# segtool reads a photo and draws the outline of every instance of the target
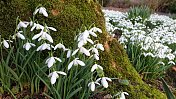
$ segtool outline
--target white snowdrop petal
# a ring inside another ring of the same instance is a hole
[[[4,41],[2,42],[5,48],[9,48],[9,45],[7,41],[6,40],[2,40]]]
[[[89,50],[85,49],[87,48],[81,47],[80,48],[80,52],[85,54],[86,56],[90,56],[90,54]]]
[[[57,73],[53,73],[51,77],[51,84],[55,84],[56,80],[58,76]]]
[[[82,40],[78,42],[78,48],[82,47],[85,43],[84,42],[83,40]]]
[[[101,82],[104,88],[108,88],[108,81],[107,83],[106,78],[102,77]]]
[[[70,58],[71,56],[71,50],[68,50],[67,53],[67,58]]]
[[[35,35],[34,35],[32,39],[33,40],[37,39],[38,38],[43,34],[40,33]]]
[[[112,81],[110,78],[106,77],[103,78],[107,79],[105,80]]]
[[[62,60],[60,58],[54,57],[57,61],[62,62]]]
[[[95,82],[97,82],[98,83],[101,79],[102,78],[98,78]]]
[[[36,9],[33,14],[34,15],[36,15],[39,10],[40,9]]]
[[[60,71],[56,71],[57,73],[63,75],[68,75],[64,72]]]
[[[17,37],[23,40],[25,39],[24,35],[20,34],[22,33],[17,33]]]
[[[124,94],[129,95],[127,92],[121,92]]]
[[[73,65],[73,61],[71,62],[70,62],[68,66],[68,70],[70,70]]]
[[[79,50],[80,49],[75,49],[77,50],[73,51],[72,56],[74,56]]]
[[[48,66],[49,68],[52,67],[55,62],[55,61],[54,57],[51,57],[48,61]]]
[[[94,64],[91,69],[91,72],[94,72],[97,68],[97,64]]]
[[[94,58],[97,60],[99,60],[99,56],[96,54],[94,54]]]
[[[29,50],[31,47],[32,46],[28,43],[26,43],[25,48],[27,50]]]
[[[85,63],[83,61],[77,60],[77,63],[82,66],[85,66]]]
[[[94,42],[90,39],[88,39],[86,40],[92,44],[94,44]]]
[[[48,29],[50,29],[54,31],[58,31],[56,29],[52,27],[48,27]]]
[[[52,43],[53,43],[53,41],[52,37],[48,34],[46,33],[45,35],[47,40]]]
[[[91,86],[91,91],[95,91],[95,83],[93,82],[91,82],[90,88]]]

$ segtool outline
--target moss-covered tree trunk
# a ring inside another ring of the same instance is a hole
[[[2,37],[6,37],[7,39],[8,35],[9,35],[13,34],[16,26],[15,20],[18,15],[20,19],[23,20],[29,19],[30,16],[32,16],[32,12],[34,11],[35,7],[41,4],[45,7],[46,7],[49,13],[49,18],[43,18],[39,20],[43,20],[49,25],[47,26],[52,26],[56,28],[58,30],[56,33],[52,34],[57,42],[61,39],[63,40],[64,44],[67,44],[67,46],[72,45],[72,43],[75,33],[78,33],[78,30],[82,30],[86,28],[83,27],[88,27],[92,25],[92,24],[102,29],[104,33],[99,36],[99,40],[103,43],[106,50],[101,54],[100,59],[100,64],[105,67],[106,76],[114,78],[127,79],[130,81],[130,84],[126,86],[125,85],[121,85],[117,82],[119,81],[114,80],[109,89],[109,94],[113,94],[119,91],[125,91],[129,93],[129,99],[166,99],[165,95],[159,91],[155,89],[150,87],[142,81],[142,80],[139,75],[132,66],[124,50],[119,44],[116,39],[109,37],[107,32],[106,31],[105,27],[105,23],[102,11],[100,5],[95,1],[97,0],[1,0],[0,3],[0,32]]]

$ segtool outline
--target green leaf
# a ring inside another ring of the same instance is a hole
[[[167,84],[163,78],[161,78],[163,85],[163,87],[164,89],[168,99],[176,99],[174,95],[169,88]]]
[[[65,98],[68,99],[69,99],[79,91],[83,88],[81,87],[79,88],[78,88],[74,91],[67,97]]]

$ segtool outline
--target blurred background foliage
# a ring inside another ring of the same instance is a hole
[[[105,7],[111,7],[124,8],[128,8],[133,6],[137,6],[146,5],[154,11],[157,11],[169,13],[176,13],[176,0],[98,0],[102,6],[103,5]]]

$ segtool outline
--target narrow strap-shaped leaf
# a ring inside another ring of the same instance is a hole
[[[162,77],[161,81],[162,79],[163,87],[164,89],[168,99],[176,99],[173,93],[172,93],[164,79]]]
[[[72,96],[76,94],[76,93],[82,89],[82,87],[80,87],[78,88],[70,94],[69,95],[69,96],[65,98],[67,99],[71,99]]]

